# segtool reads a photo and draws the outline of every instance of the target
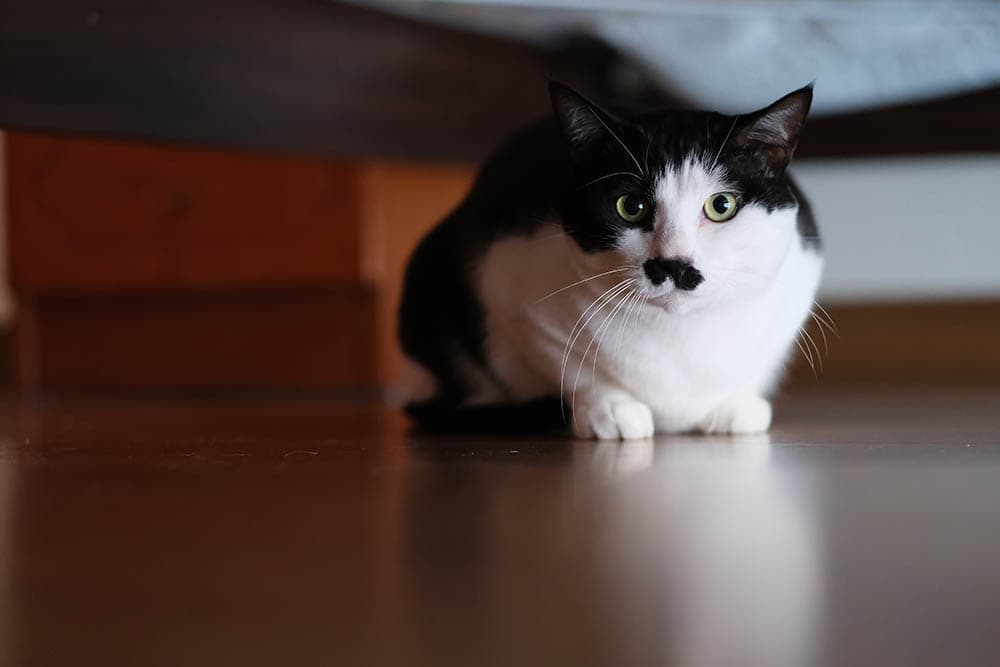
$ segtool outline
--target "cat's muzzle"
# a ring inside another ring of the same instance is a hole
[[[700,271],[688,260],[684,258],[658,258],[649,258],[643,265],[644,273],[654,285],[658,286],[665,282],[667,278],[671,279],[677,289],[691,291],[703,282],[704,278]]]

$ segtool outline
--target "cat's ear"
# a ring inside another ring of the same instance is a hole
[[[618,119],[568,86],[550,79],[549,90],[555,117],[575,156],[580,157],[584,156],[595,146],[604,141],[611,140],[614,135],[612,128],[620,125]]]
[[[733,139],[734,145],[746,147],[760,154],[773,172],[780,173],[788,166],[797,145],[799,134],[811,105],[813,94],[812,83],[786,95],[769,106],[749,115]]]

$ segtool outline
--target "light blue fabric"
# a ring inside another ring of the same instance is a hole
[[[569,32],[583,32],[603,39],[643,64],[652,76],[691,102],[728,112],[760,106],[814,79],[817,85],[813,112],[821,114],[931,98],[1000,84],[1000,4],[993,2],[934,2],[879,0],[754,1],[496,0],[488,3],[474,0],[355,0],[358,4],[371,5],[450,25],[544,42]]]

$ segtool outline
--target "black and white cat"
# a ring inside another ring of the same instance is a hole
[[[597,106],[566,86],[552,82],[549,87],[556,118],[519,131],[486,163],[467,198],[420,243],[408,266],[400,312],[400,340],[419,382],[408,411],[419,421],[434,427],[522,429],[570,422],[577,437],[641,439],[659,432],[753,433],[768,430],[772,413],[769,399],[815,297],[822,266],[818,234],[807,203],[786,172],[812,100],[811,86],[793,92],[760,111],[734,117],[710,112],[670,111],[617,115]]]

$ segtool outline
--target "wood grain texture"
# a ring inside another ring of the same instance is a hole
[[[1000,152],[1000,132],[996,132],[996,119],[1000,113],[1000,85],[988,89],[934,99],[816,118],[808,121],[796,153],[799,158],[854,157],[873,157],[967,153],[976,154]]]
[[[626,444],[557,438],[443,437],[408,430],[399,412],[372,405],[321,399],[0,401],[0,662],[11,667],[223,666],[496,667],[503,665],[658,665],[983,667],[1000,663],[996,621],[1000,616],[1000,426],[998,389],[880,390],[845,387],[791,395],[780,403],[770,438],[664,437]]]
[[[508,129],[546,110],[545,76],[561,69],[540,50],[516,42],[424,24],[337,2],[242,0],[105,0],[84,6],[70,0],[42,0],[5,8],[0,34],[0,127],[152,138],[232,146],[344,154],[461,156],[486,152]]]
[[[372,390],[376,387],[375,300],[370,290],[359,288],[206,293],[174,292],[125,296],[109,295],[88,298],[54,297],[37,298],[18,323],[22,347],[21,386],[27,390],[112,393],[135,391],[306,390]]]
[[[374,388],[376,381],[376,290],[362,274],[361,166],[337,160],[301,159],[140,143],[13,133],[9,139],[11,281],[20,304],[13,347],[19,386],[30,391],[315,390]]]
[[[396,310],[405,261],[421,236],[461,200],[475,173],[471,168],[420,164],[296,159],[111,141],[16,134],[10,137],[12,280],[21,303],[14,366],[23,387],[83,390],[139,388],[310,388],[399,386],[402,359],[396,341]],[[1000,302],[979,301],[962,303],[876,304],[830,308],[840,337],[813,328],[815,374],[796,352],[789,386],[856,381],[991,382],[1000,377]],[[344,347],[338,355],[329,347],[334,338]],[[226,348],[227,334],[240,344]],[[260,350],[273,351],[274,357],[254,354]]]
[[[13,133],[8,136],[11,280],[15,289],[38,293],[123,291],[151,288],[213,288],[287,284],[322,284],[359,279],[360,263],[358,168],[344,161],[294,159],[138,143]]]

